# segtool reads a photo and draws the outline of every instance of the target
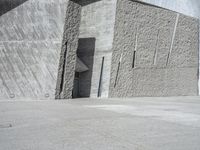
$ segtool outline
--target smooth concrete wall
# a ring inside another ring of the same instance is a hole
[[[93,70],[91,88],[90,97],[97,97],[98,95],[100,77],[101,71],[102,60],[103,56],[105,58],[103,72],[102,76],[101,93],[100,92],[101,97],[108,97],[108,96],[110,77],[111,62],[112,56],[112,46],[114,31],[115,16],[116,10],[116,4],[117,0],[105,0],[95,1],[93,0],[94,2],[90,4],[86,5],[82,7],[82,13],[81,18],[80,33],[79,37],[82,38],[94,37],[96,39],[95,46],[94,62],[93,66]],[[88,88],[90,87],[85,87]]]
[[[59,57],[63,32],[65,13],[66,12],[67,0],[4,0],[0,2],[0,13],[1,11],[0,20],[0,99],[15,98],[38,98],[43,99],[55,97],[55,91]]]
[[[172,11],[129,0],[118,0],[113,48],[111,76],[110,90],[109,97],[122,97],[145,96],[170,96],[193,95],[198,95],[198,55],[199,41],[198,37],[199,31],[198,20]]]

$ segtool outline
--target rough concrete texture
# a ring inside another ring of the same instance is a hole
[[[65,0],[5,0],[1,0],[0,3],[0,99],[9,98],[17,98],[21,97],[36,98],[55,98],[55,91],[59,57],[61,45],[67,1]]]
[[[161,6],[160,7],[175,11],[181,13],[182,13],[189,16],[195,17],[200,19],[200,1],[198,0],[180,0],[182,1],[176,0],[169,0],[165,1],[161,0],[138,0],[141,1],[157,6]],[[200,70],[200,65],[199,66],[199,72]],[[199,83],[199,88],[200,86],[200,81]],[[199,34],[200,36],[200,31]],[[200,95],[200,90],[199,93]],[[199,63],[200,64],[200,60]],[[200,49],[199,50],[200,52]],[[200,76],[200,73],[199,74]]]
[[[70,3],[68,4],[64,37],[63,44],[60,61],[57,85],[56,92],[56,98],[71,98],[72,96],[74,77],[76,59],[76,52],[79,56],[79,51],[83,51],[80,57],[81,57],[82,61],[86,63],[90,68],[88,72],[81,73],[79,83],[80,91],[79,89],[79,94],[88,97],[97,97],[98,95],[99,88],[101,88],[101,97],[108,97],[110,74],[112,50],[112,44],[114,31],[116,0],[90,0],[86,1],[82,0],[77,2],[69,1]],[[70,50],[70,46],[66,49],[65,44],[68,38],[73,38],[74,45]],[[100,87],[99,86],[102,62],[103,56],[105,61],[102,76],[102,83]],[[77,35],[85,42],[86,46],[77,46]],[[65,60],[63,57],[65,54],[67,51],[66,62],[66,66],[64,70],[64,79],[62,80],[63,67]],[[71,7],[71,3],[78,5],[80,5],[80,11],[72,6]],[[64,84],[64,87],[61,91],[61,85]],[[87,41],[87,39],[95,39],[91,41]],[[96,47],[89,47],[92,45]],[[79,49],[77,52],[77,48]],[[74,24],[70,25],[67,24]],[[89,43],[94,42],[96,43]]]
[[[59,65],[57,82],[56,91],[56,98],[58,99],[62,98],[60,99],[66,98],[64,99],[72,98],[72,94],[74,78],[75,73],[76,59],[77,56],[76,53],[78,47],[78,43],[79,29],[81,17],[81,5],[73,1],[69,0],[68,3],[66,15],[64,30],[62,45],[62,47],[60,55],[60,61]]]
[[[198,48],[199,42],[198,37],[199,31],[198,20],[178,13],[145,4],[127,0],[119,0],[117,4],[117,9],[114,38],[111,76],[110,91],[110,97],[121,97],[144,96],[162,96],[185,95],[198,95]]]
[[[110,96],[156,96],[187,95],[196,95],[197,87],[197,73],[198,25],[197,20],[171,11],[127,0],[118,0],[118,5],[116,10],[117,0],[71,0],[68,6],[68,0],[0,0],[0,90],[0,99],[7,98],[18,98],[22,97],[37,98],[54,98],[56,88],[56,98],[71,98],[72,94],[75,68],[76,64],[76,53],[78,45],[78,38],[95,38],[95,51],[93,61],[92,77],[86,86],[87,94],[91,97],[97,97],[99,90],[101,97],[107,97],[110,89]],[[102,58],[104,57],[104,63],[102,71],[102,79],[101,76]],[[116,21],[115,32],[113,27]],[[168,6],[167,2],[161,3]],[[113,46],[113,34],[115,38]],[[113,63],[111,71],[111,59]],[[100,85],[100,78],[103,80]],[[194,5],[194,0],[190,1]],[[152,4],[154,0],[150,0]],[[64,21],[65,26],[63,31]],[[179,79],[174,78],[179,76]]]
[[[145,2],[156,6],[160,6],[160,7],[175,11],[181,13],[182,13],[189,16],[199,18],[200,16],[200,1],[198,0],[169,0],[166,1],[162,0],[137,0],[140,1]]]
[[[0,101],[0,150],[90,150],[88,149],[97,150],[199,150],[200,144],[200,101],[199,97],[173,97],[169,98],[145,98],[123,99],[113,99],[109,100],[105,99],[83,99],[67,101]]]
[[[101,73],[102,59],[104,56],[104,65],[102,78],[101,91],[101,97],[108,97],[109,85],[110,79],[110,75],[112,52],[112,44],[113,40],[114,28],[116,9],[116,4],[117,0],[90,0],[91,3],[82,7],[82,11],[80,29],[80,33],[79,37],[81,38],[85,38],[92,37],[96,39],[95,42],[95,49],[93,67],[92,79],[91,84],[90,97],[97,97],[99,88],[100,75]],[[90,87],[85,87],[88,88]]]

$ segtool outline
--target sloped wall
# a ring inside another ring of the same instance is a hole
[[[178,13],[148,5],[128,0],[118,0],[113,49],[111,76],[110,91],[110,97],[122,97],[145,96],[170,96],[193,95],[198,95],[198,57],[199,39],[198,35],[199,33],[198,20]]]
[[[0,7],[4,7],[1,12],[0,21],[0,99],[15,98],[41,98],[39,99],[54,98],[55,96],[55,92],[57,75],[59,58],[61,46],[63,31],[65,15],[68,0],[11,0],[3,0]]]
[[[72,93],[74,81],[76,62],[78,43],[79,31],[81,16],[81,10],[82,8],[80,4],[75,1],[71,0],[69,0],[67,8],[65,23],[63,36],[61,53],[60,53],[58,73],[56,89],[56,99],[68,99],[72,98]]]

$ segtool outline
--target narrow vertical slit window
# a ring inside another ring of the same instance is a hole
[[[103,73],[104,63],[104,59],[106,58],[102,57],[101,69],[99,81],[98,93],[98,97],[101,97],[102,87],[102,79]]]
[[[133,54],[132,67],[133,68],[135,68],[135,63],[136,51],[134,51]]]
[[[64,57],[63,61],[63,65],[61,78],[60,91],[60,95],[62,93],[64,84],[65,68],[66,64],[67,47],[67,45],[68,45],[66,41],[65,46],[66,48],[65,49],[63,57]]]
[[[123,55],[123,52],[120,57],[120,59],[118,65],[117,71],[115,79],[114,88],[115,88],[117,83],[119,71],[122,59]]]

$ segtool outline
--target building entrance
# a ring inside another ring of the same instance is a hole
[[[81,38],[80,40],[79,38],[77,53],[76,65],[74,81],[73,92],[73,98],[77,98],[90,97],[91,85],[93,69],[94,58],[95,46],[95,38]]]

